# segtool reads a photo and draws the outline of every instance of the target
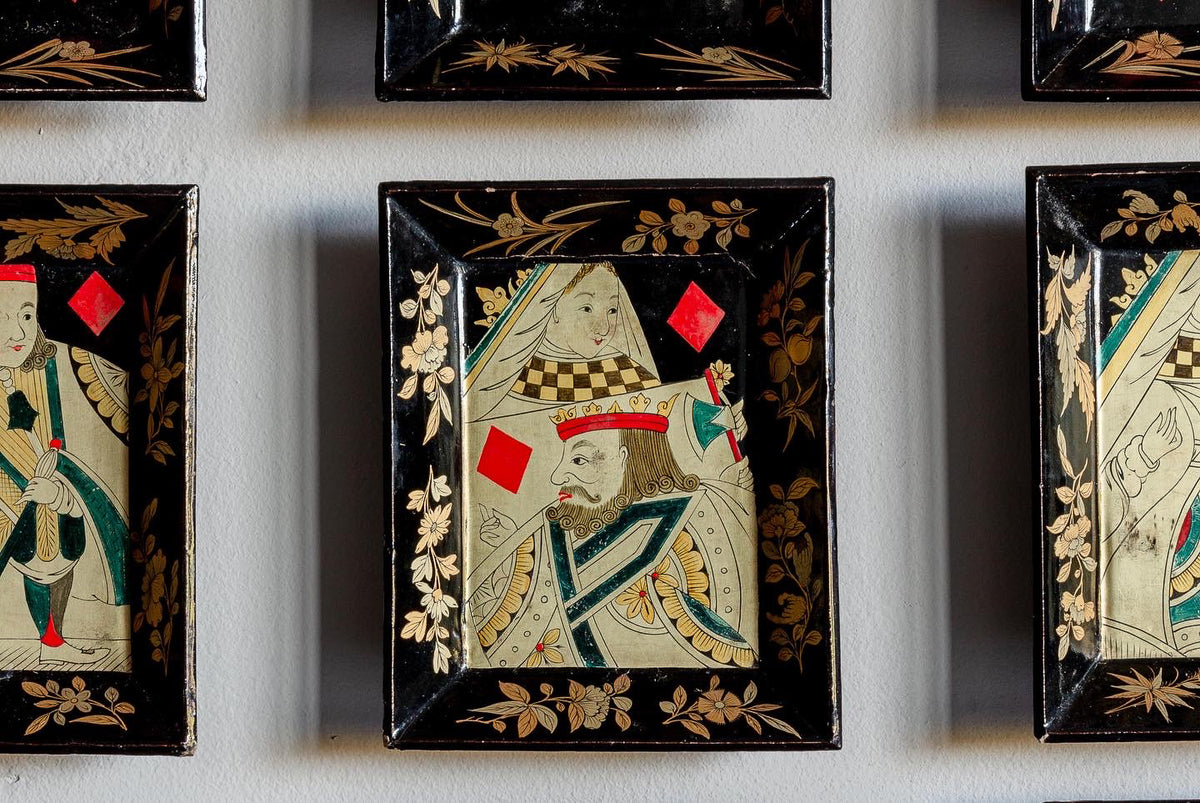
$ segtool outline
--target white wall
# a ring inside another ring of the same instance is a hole
[[[201,187],[199,498],[199,751],[193,759],[0,757],[0,799],[554,799],[1013,799],[1182,795],[1196,790],[1194,745],[1040,746],[1032,737],[1031,616],[1023,174],[1025,164],[1195,158],[1197,105],[1027,105],[1018,100],[1018,0],[835,0],[834,101],[384,106],[373,101],[374,0],[226,0],[209,9],[211,100],[204,105],[1,104],[0,182],[197,182]],[[376,184],[381,180],[827,175],[837,177],[839,488],[845,747],[840,753],[668,755],[398,754],[382,749],[382,524],[379,458]]]

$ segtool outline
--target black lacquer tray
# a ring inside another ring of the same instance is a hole
[[[1200,317],[1200,172],[1194,163],[1031,168],[1028,175],[1031,340],[1033,375],[1035,512],[1033,528],[1042,625],[1036,649],[1038,699],[1035,730],[1043,741],[1193,739],[1200,735],[1200,489],[1200,410],[1193,402],[1200,383]]]
[[[830,97],[830,29],[828,0],[706,0],[699,2],[634,3],[618,0],[593,2],[505,3],[489,0],[455,3],[444,0],[381,0],[376,94],[383,100],[526,99],[654,99],[740,97]]]
[[[194,540],[197,194],[195,186],[0,186],[0,420],[0,660],[0,752],[191,754],[196,741]]]
[[[381,189],[387,439],[389,586],[385,735],[390,747],[413,749],[829,749],[841,746],[834,521],[832,328],[832,183],[831,179],[479,184],[386,184]]]
[[[1023,87],[1025,99],[1061,101],[1150,100],[1188,100],[1200,94],[1200,6],[1190,0],[1025,0]]]
[[[207,84],[203,0],[5,0],[0,11],[0,99],[80,99],[204,101]]]

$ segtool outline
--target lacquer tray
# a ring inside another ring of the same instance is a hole
[[[396,748],[743,749],[837,748],[840,744],[836,578],[833,522],[832,269],[832,180],[784,180],[382,185],[381,207],[390,491],[388,541],[391,558],[385,728],[388,745]]]
[[[656,99],[738,97],[830,97],[830,16],[828,0],[707,0],[703,2],[631,3],[624,0],[516,4],[482,0],[458,4],[440,0],[380,0],[377,93],[381,100],[529,99]]]
[[[1039,697],[1035,731],[1044,741],[1196,738],[1200,733],[1200,499],[1200,416],[1195,400],[1200,381],[1200,336],[1200,276],[1200,172],[1195,164],[1032,168],[1028,174],[1035,458],[1037,498],[1034,529],[1041,588],[1041,630],[1037,651]]]
[[[193,538],[196,230],[197,190],[189,186],[0,186],[0,521],[0,751],[190,754],[195,745],[194,578]]]
[[[206,98],[206,65],[203,0],[5,0],[0,11],[0,99],[117,100],[162,100],[201,101]]]
[[[1200,91],[1200,6],[1189,0],[1025,0],[1023,72],[1024,94],[1027,100],[1079,101],[1130,100],[1193,100]]]

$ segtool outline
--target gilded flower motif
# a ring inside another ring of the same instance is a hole
[[[141,368],[141,377],[146,383],[146,390],[149,396],[151,410],[157,409],[159,397],[164,393],[170,381],[181,374],[184,366],[182,362],[178,362],[173,366],[169,365],[163,354],[163,342],[161,338],[156,338],[152,347],[144,345],[141,348],[141,354],[149,359]]]
[[[157,627],[163,619],[163,601],[166,595],[166,579],[164,574],[166,566],[166,556],[160,548],[147,562],[141,585],[142,595],[142,609],[145,613],[146,621],[153,627]]]
[[[726,47],[704,47],[701,52],[701,56],[703,60],[716,64],[723,64],[733,60],[734,56],[732,52]]]
[[[700,240],[711,225],[702,212],[697,211],[679,212],[671,217],[672,231],[674,235],[692,240]]]
[[[446,359],[448,340],[448,331],[444,325],[438,325],[432,330],[424,329],[417,332],[411,345],[403,345],[401,363],[403,368],[411,370],[417,373],[432,374],[438,371]]]
[[[1095,604],[1091,601],[1086,601],[1082,593],[1077,595],[1070,592],[1063,592],[1060,603],[1070,622],[1077,626],[1095,619]]]
[[[710,365],[709,369],[714,383],[719,391],[723,390],[731,381],[735,374],[730,365],[720,360],[718,360]]]
[[[545,633],[526,660],[524,666],[529,667],[539,667],[544,662],[548,664],[562,664],[564,659],[561,651],[555,646],[559,644],[560,632],[558,628],[552,628]]]
[[[803,525],[798,516],[798,510],[793,503],[771,504],[760,514],[759,521],[760,531],[765,538],[775,539],[797,535],[803,530]]]
[[[91,710],[92,706],[89,700],[91,695],[89,690],[76,691],[73,687],[64,687],[59,693],[61,701],[58,707],[59,712],[65,714],[77,710],[83,713],[87,713]]]
[[[1092,546],[1088,538],[1090,531],[1090,521],[1087,516],[1082,516],[1079,520],[1069,525],[1060,536],[1056,539],[1054,547],[1055,555],[1061,559],[1080,557],[1087,558],[1090,554]]]
[[[524,232],[524,223],[520,218],[508,213],[501,213],[492,224],[492,228],[496,230],[502,238],[513,238],[521,236]]]
[[[430,547],[437,546],[448,532],[450,526],[451,504],[443,504],[432,508],[422,515],[418,529],[421,538],[415,549],[416,553],[423,552]]]
[[[730,692],[717,688],[701,694],[697,701],[696,711],[715,724],[724,724],[736,720],[741,714],[742,702],[737,696]]]
[[[79,61],[95,54],[95,50],[91,47],[89,42],[85,41],[79,42],[64,42],[59,49],[59,55],[70,61]]]
[[[758,326],[764,326],[770,321],[779,318],[782,313],[782,301],[784,293],[784,286],[782,281],[778,281],[764,294],[758,319]]]
[[[444,594],[440,586],[434,587],[420,580],[413,585],[423,594],[421,601],[422,606],[435,623],[449,616],[450,608],[458,606],[454,599]]]
[[[1155,31],[1143,35],[1136,40],[1135,47],[1137,52],[1155,59],[1172,59],[1178,57],[1184,50],[1182,42],[1169,34],[1162,33]]]
[[[616,604],[626,606],[626,616],[629,620],[640,616],[646,623],[653,623],[655,617],[653,607],[650,601],[645,578],[640,578],[617,597]]]
[[[583,716],[582,725],[588,729],[598,729],[605,721],[609,713],[611,702],[610,695],[600,688],[595,686],[582,687],[579,683],[571,686],[571,696],[570,707],[578,707]]]

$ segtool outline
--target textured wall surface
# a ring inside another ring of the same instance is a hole
[[[0,110],[0,182],[195,182],[201,186],[198,553],[199,751],[194,759],[0,757],[0,799],[642,800],[811,799],[1019,799],[1180,796],[1194,790],[1195,745],[1041,746],[1032,737],[1032,651],[1023,179],[1025,164],[1194,158],[1198,105],[1023,105],[1018,92],[1018,0],[835,0],[834,101],[384,106],[373,101],[374,0],[212,0],[209,14],[211,98],[205,105],[5,103]],[[808,176],[836,176],[840,537],[845,747],[840,753],[671,755],[396,754],[381,747],[383,587],[375,186],[380,180]]]

